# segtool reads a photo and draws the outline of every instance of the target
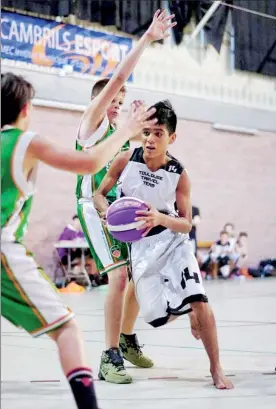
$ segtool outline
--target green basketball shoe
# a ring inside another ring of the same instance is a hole
[[[110,349],[102,353],[100,366],[99,373],[99,379],[104,380],[111,383],[122,384],[127,384],[132,382],[132,378],[126,371],[124,366],[124,362],[120,350],[117,348],[110,348]]]
[[[154,363],[150,358],[144,355],[138,342],[138,340],[136,334],[129,335],[121,334],[120,337],[120,343],[119,345],[123,355],[123,358],[131,363],[136,366],[142,368],[149,368],[153,367]]]

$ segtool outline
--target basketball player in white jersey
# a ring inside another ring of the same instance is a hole
[[[127,285],[128,271],[129,264],[127,246],[114,239],[107,230],[93,204],[92,197],[106,174],[110,163],[94,174],[79,176],[76,190],[78,214],[86,238],[100,274],[108,274],[109,281],[108,292],[106,296],[104,309],[105,315],[105,349],[102,353],[99,371],[99,378],[112,383],[132,383],[132,378],[125,368],[121,352],[123,350],[123,357],[136,366],[148,368],[153,365],[152,360],[143,354],[140,347],[136,336],[130,330],[134,325],[139,308],[133,291],[128,292],[125,298],[125,290]],[[155,14],[150,27],[120,64],[109,81],[103,80],[97,82],[93,88],[91,102],[82,117],[77,137],[77,149],[88,152],[101,143],[111,137],[116,127],[114,126],[117,121],[124,99],[125,93],[124,85],[133,70],[146,47],[151,43],[169,36],[168,30],[176,24],[171,22],[172,16],[167,15],[166,11],[162,12],[158,10]],[[116,200],[116,186],[107,195],[109,202]],[[125,150],[129,148],[126,143],[121,149]]]
[[[108,203],[105,197],[107,193],[119,179],[121,196],[135,197],[147,202],[149,206],[149,211],[138,211],[136,221],[144,222],[140,229],[146,229],[141,240],[131,244],[131,259],[132,273],[137,299],[146,322],[155,327],[161,326],[183,314],[193,311],[198,323],[198,331],[210,360],[210,370],[214,384],[219,389],[232,389],[234,384],[225,376],[220,364],[219,353],[215,320],[203,287],[200,271],[189,240],[189,233],[192,227],[192,218],[190,194],[191,189],[189,177],[186,170],[177,159],[173,158],[168,152],[168,146],[174,142],[176,138],[177,117],[169,101],[162,101],[155,104],[157,124],[143,130],[142,141],[142,147],[136,149],[132,152],[121,153],[114,161],[94,198],[95,205],[99,211],[104,212],[108,209]]]

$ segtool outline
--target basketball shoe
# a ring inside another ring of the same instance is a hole
[[[154,364],[152,360],[150,358],[143,354],[141,347],[138,342],[138,340],[136,334],[129,335],[121,334],[120,337],[120,343],[119,345],[123,355],[123,358],[128,361],[134,365],[138,367],[145,368],[151,368]]]
[[[132,378],[126,371],[124,365],[123,356],[122,358],[121,351],[117,348],[110,348],[110,349],[102,353],[100,366],[99,373],[99,379],[104,380],[111,383],[122,384],[127,384],[132,382]]]

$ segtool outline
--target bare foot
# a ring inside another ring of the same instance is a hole
[[[193,311],[188,314],[189,315],[191,330],[193,336],[198,340],[201,338],[200,333],[200,326],[196,315],[194,311]]]
[[[234,387],[233,383],[225,376],[223,371],[220,367],[219,369],[212,371],[211,369],[211,374],[213,379],[214,385],[217,389],[233,389]]]

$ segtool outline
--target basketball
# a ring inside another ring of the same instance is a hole
[[[134,242],[140,240],[142,236],[146,229],[139,230],[135,229],[144,223],[140,221],[135,221],[136,216],[136,211],[141,210],[148,210],[148,206],[143,201],[133,197],[124,197],[115,201],[109,208],[107,212],[106,218],[107,222],[107,227],[113,237],[118,240],[122,242]]]

